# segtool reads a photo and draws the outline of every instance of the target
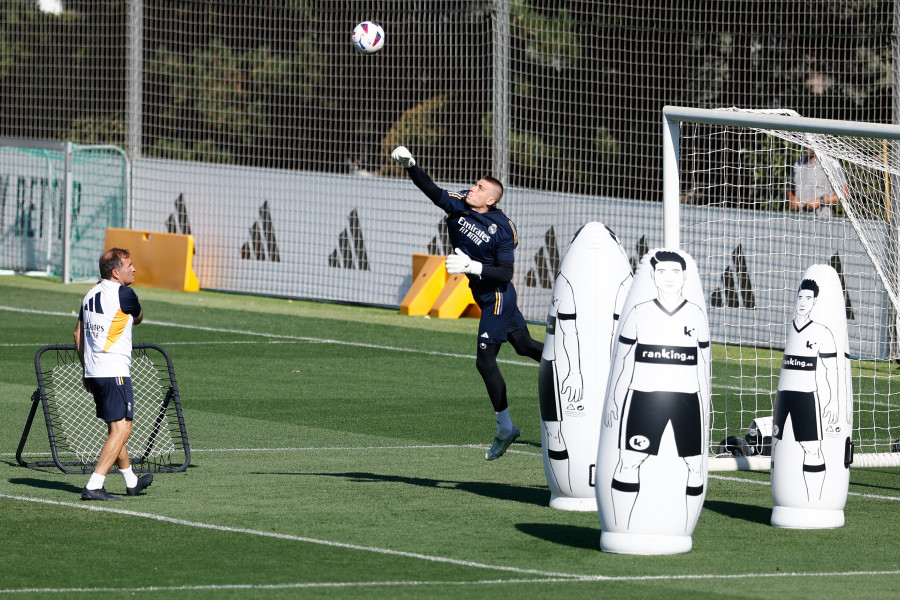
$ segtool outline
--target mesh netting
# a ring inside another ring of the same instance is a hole
[[[697,260],[707,295],[711,334],[725,354],[713,364],[711,434],[712,449],[729,435],[744,436],[753,420],[771,414],[781,368],[781,360],[800,276],[813,264],[829,265],[837,272],[843,286],[854,394],[854,441],[858,457],[853,465],[880,466],[879,457],[888,457],[900,430],[893,363],[897,356],[895,297],[898,276],[896,203],[891,200],[900,168],[893,141],[862,136],[796,132],[735,125],[727,113],[763,111],[706,111],[709,122],[679,122],[679,229],[682,247]],[[812,149],[839,203],[823,203],[812,210],[795,210],[790,199],[797,190],[795,173],[810,155]],[[715,112],[722,112],[723,123],[716,123]],[[776,112],[797,118],[797,113]]]
[[[56,466],[67,472],[90,472],[108,435],[105,423],[97,418],[93,397],[82,386],[82,370],[73,346],[46,346],[39,351],[36,360],[41,397],[53,460],[39,460],[28,466]],[[127,445],[134,470],[138,472],[182,471],[189,463],[189,447],[178,392],[170,359],[162,348],[149,344],[135,345],[131,373],[135,404],[132,433]]]

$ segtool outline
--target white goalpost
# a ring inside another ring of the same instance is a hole
[[[20,273],[36,275],[59,275],[64,283],[94,279],[97,275],[97,260],[103,250],[106,227],[128,227],[131,219],[130,183],[131,169],[123,150],[113,145],[83,145],[61,140],[39,140],[20,138],[0,137],[0,273]]]
[[[900,466],[900,452],[894,451],[900,431],[900,408],[894,396],[898,385],[898,315],[900,311],[900,126],[806,118],[787,110],[704,109],[668,106],[663,109],[663,223],[665,246],[685,249],[697,261],[707,296],[712,340],[724,348],[724,360],[714,360],[710,446],[715,453],[718,442],[733,436],[743,439],[753,421],[771,416],[787,331],[799,277],[812,264],[827,264],[836,269],[843,283],[853,368],[855,467]],[[803,209],[793,186],[812,159],[822,167],[833,195],[818,195]],[[771,464],[762,445],[749,448],[751,456],[718,455],[710,460],[710,470],[766,470]]]

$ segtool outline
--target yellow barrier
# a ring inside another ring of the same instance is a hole
[[[475,302],[466,276],[461,274],[451,275],[429,312],[430,317],[443,318],[480,317],[481,311]]]
[[[444,267],[445,257],[414,254],[413,259],[413,280],[410,288],[400,305],[400,313],[413,316],[420,316],[427,315],[444,286],[449,276]]]
[[[445,257],[439,256],[414,254],[412,258],[413,274],[412,285],[400,305],[400,313],[415,316],[429,315],[433,317],[442,318],[479,317],[480,311],[475,303],[464,275],[448,275],[445,268]]]
[[[106,228],[105,249],[116,247],[127,249],[130,253],[136,269],[134,285],[184,291],[199,291],[199,282],[192,268],[194,249],[193,237],[188,235],[150,232],[113,228]]]

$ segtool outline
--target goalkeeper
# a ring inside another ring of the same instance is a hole
[[[455,251],[446,258],[447,273],[466,274],[473,296],[481,311],[477,343],[476,366],[484,382],[496,416],[496,435],[485,457],[489,460],[500,458],[520,434],[520,429],[512,423],[509,413],[506,384],[497,364],[497,355],[502,344],[508,340],[518,354],[540,362],[543,344],[532,339],[517,303],[516,291],[511,281],[514,269],[514,251],[518,241],[515,224],[496,207],[503,194],[503,183],[492,177],[483,177],[468,190],[452,192],[439,188],[417,164],[407,147],[399,146],[392,153],[392,158],[407,170],[413,182],[437,206],[445,212],[449,236]]]

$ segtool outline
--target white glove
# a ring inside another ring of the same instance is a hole
[[[454,254],[450,254],[446,260],[446,268],[448,273],[452,275],[461,273],[481,276],[482,271],[482,263],[473,260],[457,247]]]
[[[394,149],[391,156],[394,161],[399,163],[404,168],[409,168],[416,165],[416,162],[411,153],[405,146],[399,146]]]

